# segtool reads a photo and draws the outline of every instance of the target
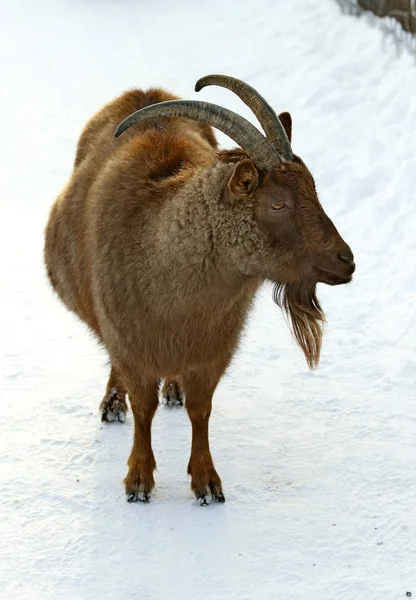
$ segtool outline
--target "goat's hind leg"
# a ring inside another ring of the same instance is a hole
[[[184,396],[182,380],[181,376],[171,376],[166,378],[162,389],[162,402],[165,406],[172,407],[179,407],[183,406],[184,402]]]
[[[126,418],[126,413],[128,409],[126,399],[126,391],[124,386],[116,369],[112,365],[105,395],[100,404],[101,421],[106,422],[112,422],[114,421],[125,422]]]

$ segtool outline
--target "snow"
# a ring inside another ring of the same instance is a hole
[[[4,600],[189,599],[213,596],[220,599],[299,600],[393,600],[416,594],[416,346],[416,209],[416,68],[412,54],[398,51],[396,43],[371,20],[344,16],[332,0],[174,2],[142,0],[52,2],[22,0],[0,4],[2,167],[0,213],[2,271],[0,361],[0,598]],[[239,354],[216,394],[211,422],[211,442],[215,463],[224,485],[227,504],[201,508],[191,494],[186,473],[191,431],[185,410],[160,408],[153,423],[153,445],[158,465],[155,493],[149,505],[126,503],[122,484],[132,440],[132,418],[129,412],[126,423],[101,424],[97,410],[109,375],[106,354],[49,291],[42,264],[43,229],[50,206],[70,173],[77,137],[86,120],[105,102],[132,86],[161,85],[181,95],[221,103],[255,122],[249,111],[231,92],[211,87],[196,95],[192,86],[199,77],[212,72],[228,73],[251,82],[279,110],[291,110],[294,121],[294,150],[305,159],[315,177],[322,202],[356,255],[357,271],[353,284],[338,288],[320,287],[319,293],[328,321],[320,369],[310,373],[266,287],[260,295]]]

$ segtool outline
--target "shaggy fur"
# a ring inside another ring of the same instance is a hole
[[[158,118],[138,124],[116,140],[112,137],[117,124],[131,113],[149,104],[175,98],[160,89],[130,91],[106,106],[89,121],[79,140],[72,177],[52,208],[46,230],[45,261],[50,282],[66,306],[83,320],[106,347],[113,367],[101,407],[103,420],[124,420],[126,391],[129,397],[134,419],[134,439],[125,486],[128,501],[147,501],[154,484],[153,471],[156,465],[151,446],[151,422],[157,407],[160,381],[176,379],[180,382],[171,386],[171,395],[186,396],[186,406],[192,425],[192,450],[188,468],[195,494],[203,504],[210,495],[217,501],[224,501],[220,479],[214,467],[209,449],[208,428],[213,393],[236,349],[250,307],[261,283],[268,279],[277,285],[276,299],[291,318],[294,334],[311,366],[318,364],[323,316],[314,292],[317,280],[332,284],[348,281],[354,268],[339,260],[340,253],[353,257],[319,203],[310,173],[300,159],[282,165],[269,172],[259,171],[242,150],[219,152],[210,126],[182,118]],[[281,119],[291,133],[291,119],[287,112]]]
[[[310,368],[314,368],[318,366],[322,342],[322,326],[325,320],[325,316],[316,295],[316,286],[297,284],[276,284],[274,288],[273,299],[279,307],[283,309],[289,320],[294,337],[303,351],[308,364]]]

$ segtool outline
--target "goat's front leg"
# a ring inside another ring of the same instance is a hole
[[[186,374],[183,380],[186,397],[185,405],[192,424],[192,445],[191,454],[188,466],[188,472],[191,476],[191,486],[201,505],[207,505],[210,498],[218,502],[225,502],[221,481],[215,469],[209,448],[209,421],[212,405],[212,397],[223,370],[215,372],[194,372]]]
[[[133,447],[128,461],[129,471],[124,481],[127,501],[132,502],[140,501],[148,503],[154,484],[153,472],[156,466],[151,443],[151,429],[152,421],[158,405],[158,381],[142,381],[136,378],[122,375],[126,383],[134,420],[134,438]]]

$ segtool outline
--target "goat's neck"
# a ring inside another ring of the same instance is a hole
[[[254,279],[243,274],[235,267],[230,257],[230,236],[239,234],[235,230],[235,224],[230,224],[230,208],[223,205],[220,196],[220,191],[230,169],[229,165],[219,163],[213,167],[202,170],[194,175],[179,192],[166,202],[160,215],[157,231],[158,260],[164,259],[157,264],[162,266],[163,273],[161,277],[168,277],[173,280],[169,286],[175,288],[177,293],[184,299],[188,297],[191,302],[197,297],[211,304],[231,303],[255,287]]]

